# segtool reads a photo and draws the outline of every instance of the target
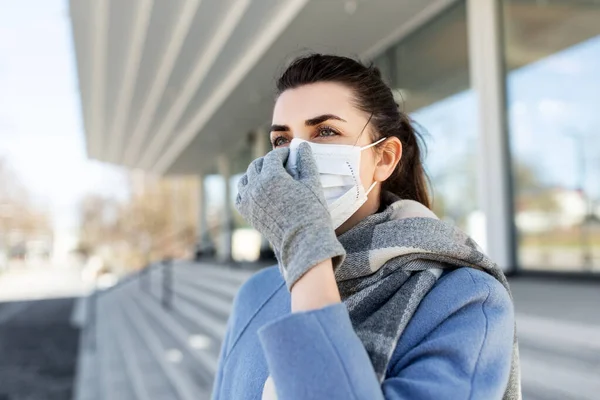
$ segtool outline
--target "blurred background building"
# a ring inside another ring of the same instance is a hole
[[[463,227],[507,270],[543,270],[577,272],[600,270],[600,93],[600,0],[489,0],[349,1],[263,0],[91,1],[71,0],[71,11],[88,157],[137,170],[139,181],[154,181],[149,176],[193,176],[199,184],[175,185],[171,195],[189,206],[194,190],[198,231],[195,238],[201,249],[214,244],[221,260],[256,257],[260,243],[232,209],[237,179],[251,160],[269,151],[268,128],[273,101],[274,79],[290,59],[310,51],[351,55],[379,66],[402,106],[420,126],[428,147],[426,163],[435,197],[435,209],[441,216]],[[189,228],[191,209],[172,205],[167,218],[173,226],[172,235]],[[132,231],[144,220],[126,211],[136,222],[128,222]],[[142,246],[148,238],[138,238],[134,246]]]

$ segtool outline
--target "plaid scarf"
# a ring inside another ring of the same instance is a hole
[[[388,206],[381,212],[369,216],[338,238],[348,253],[345,260],[335,271],[336,280],[343,300],[348,308],[353,327],[367,350],[380,383],[384,380],[387,368],[398,341],[421,301],[434,285],[444,269],[463,267],[477,268],[490,274],[500,282],[510,294],[508,283],[501,269],[484,254],[473,240],[457,228],[438,219],[429,209],[417,202],[409,200],[401,200],[389,193],[385,193],[382,200]],[[508,385],[504,396],[505,400],[521,399],[519,358],[517,338],[515,328],[512,363]]]

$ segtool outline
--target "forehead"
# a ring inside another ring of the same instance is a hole
[[[273,124],[288,124],[297,121],[301,121],[325,114],[333,114],[342,118],[349,122],[360,122],[363,118],[365,113],[357,109],[353,104],[353,95],[352,90],[341,84],[329,82],[321,82],[302,86],[284,91],[278,98],[275,104],[273,115]]]

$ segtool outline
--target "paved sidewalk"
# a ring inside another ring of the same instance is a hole
[[[66,400],[71,398],[77,355],[79,330],[72,327],[69,321],[73,305],[73,298],[20,302],[5,302],[0,304],[0,400]]]
[[[68,268],[53,267],[49,265],[45,265],[30,267],[24,265],[17,268],[13,268],[0,274],[0,301],[27,300],[68,297],[76,297],[88,292],[91,288],[82,281],[79,270]]]
[[[553,318],[568,321],[600,325],[600,281],[596,280],[582,281],[543,277],[517,277],[509,280],[515,302],[516,312],[530,314],[548,318]]]
[[[547,400],[562,399],[595,400],[600,399],[600,310],[600,285],[598,281],[578,281],[540,277],[522,277],[510,279],[510,283],[514,299],[517,318],[517,327],[520,345],[524,400]]]

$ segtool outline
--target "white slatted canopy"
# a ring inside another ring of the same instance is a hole
[[[232,155],[245,145],[248,132],[268,122],[273,102],[274,80],[288,60],[309,50],[364,57],[375,55],[394,40],[418,26],[452,2],[451,0],[185,0],[70,0],[70,5],[88,154],[90,158],[160,174],[187,174],[210,170],[219,154]]]

